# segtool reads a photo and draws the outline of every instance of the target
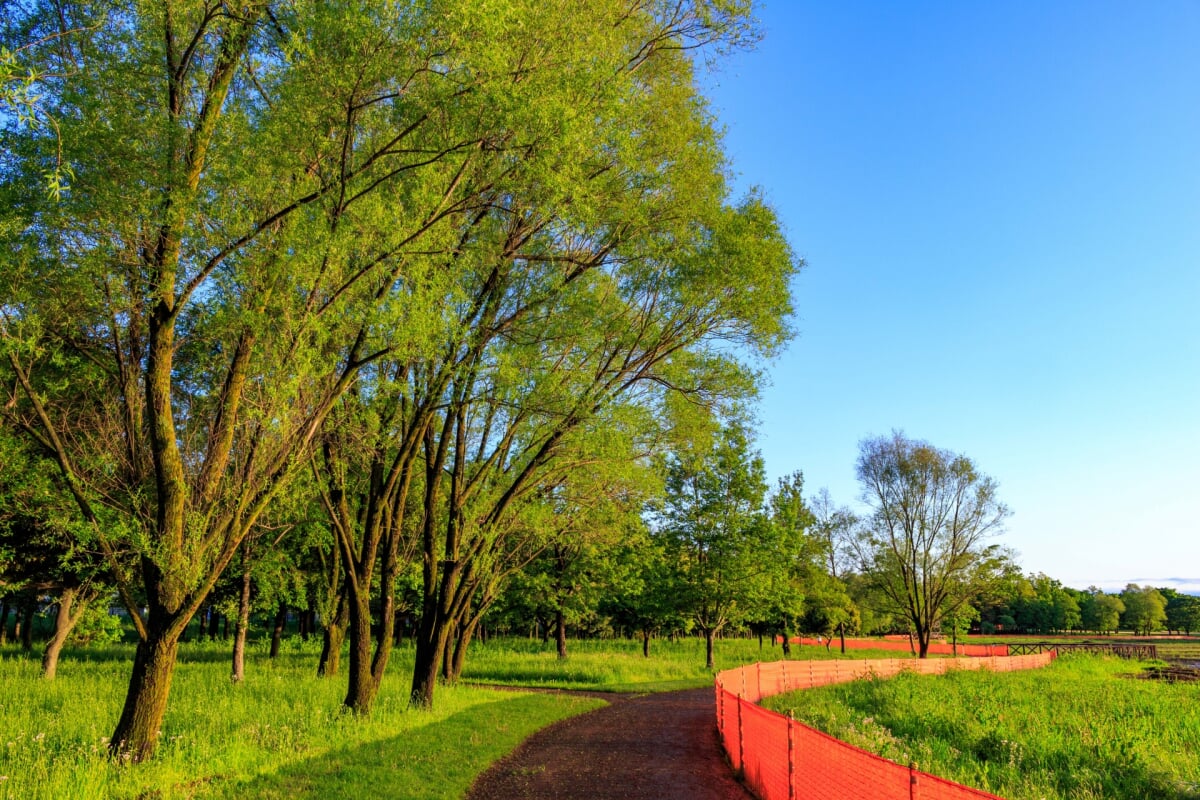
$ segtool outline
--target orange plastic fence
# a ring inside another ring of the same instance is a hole
[[[1051,653],[1012,657],[987,657],[964,660],[943,659],[915,661],[911,659],[792,661],[758,664],[718,673],[715,682],[718,728],[725,749],[734,768],[741,771],[749,788],[762,800],[998,800],[996,796],[881,758],[757,705],[762,698],[787,691],[809,688],[871,676],[892,676],[905,669],[924,674],[940,674],[953,669],[985,669],[1008,671],[1046,666],[1056,655]]]
[[[959,655],[975,657],[1000,656],[1008,656],[1008,646],[1004,644],[983,645],[961,643],[956,645],[934,642],[930,642],[927,653],[937,655]],[[870,649],[908,652],[912,649],[906,637],[902,639],[846,639],[846,649]],[[815,639],[808,638],[792,637],[790,643],[805,646],[823,646],[828,642],[819,642]],[[831,647],[840,647],[839,640],[833,639]],[[777,643],[781,637],[776,637]]]

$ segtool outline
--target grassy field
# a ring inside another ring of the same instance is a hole
[[[570,641],[568,660],[558,661],[553,645],[523,639],[503,639],[472,650],[463,673],[463,680],[477,683],[611,691],[662,691],[713,686],[713,675],[705,667],[704,644],[702,639],[691,637],[674,641],[654,641],[649,660],[641,655],[641,641],[611,640]],[[733,638],[716,641],[714,656],[718,671],[761,661],[775,661],[783,658],[780,647],[765,643],[761,650],[756,639]],[[791,659],[820,659],[841,657],[836,644],[829,650],[815,646],[792,647]],[[845,657],[857,659],[908,657],[908,653],[877,650],[849,650]]]
[[[1134,800],[1193,800],[1200,797],[1200,684],[1167,684],[1130,677],[1143,665],[1105,657],[1065,656],[1046,669],[1000,674],[962,671],[940,676],[903,675],[889,679],[865,680],[769,698],[763,705],[786,714],[791,709],[798,719],[843,740],[901,763],[915,762],[923,770],[1015,800],[1091,800],[1095,798]]]
[[[272,663],[260,652],[252,654],[243,686],[233,686],[228,679],[228,644],[184,644],[158,755],[150,764],[117,766],[105,757],[105,744],[118,716],[128,676],[132,646],[67,652],[55,682],[41,680],[37,657],[26,658],[12,648],[0,649],[0,798],[16,800],[222,798],[461,798],[477,774],[536,730],[559,719],[603,705],[602,701],[560,695],[507,692],[466,686],[439,688],[433,713],[406,710],[409,660],[403,651],[391,667],[370,720],[351,719],[338,711],[345,689],[344,679],[319,680],[315,677],[316,649],[291,647]]]
[[[438,688],[433,713],[408,711],[406,700],[412,660],[411,645],[397,648],[371,719],[348,718],[338,711],[346,688],[344,678],[316,679],[317,642],[289,639],[275,661],[265,658],[265,643],[251,644],[245,684],[234,687],[229,681],[229,643],[184,643],[157,758],[136,767],[115,765],[106,758],[106,744],[120,710],[133,653],[132,645],[66,650],[55,682],[41,680],[37,653],[25,654],[14,646],[0,647],[0,800],[231,798],[460,798],[476,775],[534,731],[557,720],[604,704],[593,698],[500,691],[471,683],[618,691],[661,691],[712,685],[712,675],[704,669],[703,641],[692,638],[676,642],[654,641],[650,659],[643,658],[638,641],[571,641],[569,660],[558,661],[552,644],[508,638],[473,647],[462,684]],[[780,648],[746,639],[719,640],[716,650],[719,669],[781,658]],[[832,657],[821,648],[793,649],[796,658]],[[858,650],[857,658],[882,655]]]

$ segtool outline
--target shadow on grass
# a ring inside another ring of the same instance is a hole
[[[273,773],[242,780],[225,780],[214,785],[213,798],[262,798],[266,800],[342,799],[353,800],[410,798],[414,800],[460,799],[483,770],[515,748],[533,732],[555,721],[605,705],[601,700],[560,695],[532,694],[478,705],[433,724],[428,724],[392,738],[341,749],[283,767]]]

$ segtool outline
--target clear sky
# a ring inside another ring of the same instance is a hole
[[[840,503],[858,503],[854,464],[860,439],[896,430],[967,455],[1000,483],[1001,497],[1014,511],[1001,541],[1017,550],[1025,571],[1043,571],[1071,586],[1118,588],[1128,580],[1200,591],[1200,3],[1185,0],[1013,2],[773,2],[758,8],[765,38],[754,51],[737,54],[706,79],[740,186],[761,185],[807,266],[794,285],[798,337],[771,369],[772,386],[763,395],[759,441],[771,479],[801,469],[810,493],[825,485]]]

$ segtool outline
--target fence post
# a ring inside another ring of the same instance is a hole
[[[756,679],[758,696],[755,702],[761,701],[762,697],[761,664],[761,662],[756,662]]]
[[[917,768],[915,762],[910,762],[909,766],[910,780],[909,794],[910,800],[919,800],[920,795],[919,788]]]
[[[737,705],[738,715],[738,767],[739,773],[744,775],[744,745],[742,704],[744,700],[744,695],[739,695]]]
[[[723,690],[718,676],[714,680],[715,694],[714,699],[718,732],[723,733]]]
[[[788,715],[788,779],[789,783],[788,792],[788,800],[796,800],[795,752],[794,717],[793,711],[789,708]]]
[[[782,691],[789,691],[789,685],[787,681],[786,668],[787,661],[783,660],[781,663],[781,673]]]

